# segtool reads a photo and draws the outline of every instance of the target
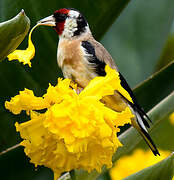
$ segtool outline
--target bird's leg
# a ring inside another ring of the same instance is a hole
[[[83,89],[84,88],[80,88],[80,87],[76,89],[76,93],[79,95]]]

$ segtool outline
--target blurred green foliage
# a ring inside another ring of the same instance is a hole
[[[174,61],[174,27],[172,27],[172,33],[171,31],[166,42],[163,50],[159,60],[156,65],[155,67],[155,71],[158,71],[163,67],[167,65],[171,62]]]
[[[135,0],[130,2],[126,8],[120,16],[114,23],[110,29],[106,34],[102,40],[102,42],[105,46],[110,52],[115,60],[119,68],[122,73],[126,78],[131,86],[133,87],[144,80],[151,75],[154,71],[155,66],[161,55],[161,52],[168,37],[174,17],[174,0],[152,0],[148,2],[145,0]]]

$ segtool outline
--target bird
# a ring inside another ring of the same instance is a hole
[[[58,46],[57,51],[57,59],[58,65],[61,69],[65,78],[69,78],[74,82],[78,84],[78,87],[85,88],[91,80],[97,76],[106,76],[105,67],[107,64],[113,69],[115,69],[119,74],[121,85],[129,94],[133,102],[131,102],[120,93],[117,91],[115,91],[114,95],[107,96],[102,99],[102,102],[108,107],[118,112],[122,111],[127,107],[129,107],[135,117],[131,121],[132,126],[136,129],[143,138],[155,156],[160,154],[157,148],[151,138],[147,130],[150,126],[147,120],[151,121],[143,109],[138,103],[136,98],[133,92],[125,79],[119,70],[110,54],[109,53],[100,42],[96,41],[92,34],[88,23],[86,19],[81,12],[73,8],[63,8],[53,12],[53,14],[38,21],[37,24],[47,26],[52,26],[58,34],[59,38]]]

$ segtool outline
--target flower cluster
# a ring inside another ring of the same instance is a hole
[[[107,75],[104,77],[97,77],[90,81],[87,87],[79,93],[77,93],[77,86],[71,83],[70,79],[58,79],[58,84],[55,86],[49,85],[47,93],[40,97],[35,97],[33,91],[27,89],[19,92],[19,94],[12,98],[10,102],[6,101],[5,107],[15,114],[19,114],[24,109],[30,116],[30,120],[20,124],[16,122],[16,128],[20,133],[21,137],[24,139],[21,144],[25,147],[25,154],[30,157],[31,161],[35,166],[39,165],[43,165],[50,168],[54,171],[54,176],[55,180],[59,177],[62,172],[68,171],[75,169],[83,168],[89,172],[95,169],[99,172],[104,164],[105,165],[110,168],[112,165],[112,156],[119,146],[122,146],[116,135],[121,130],[117,127],[131,122],[131,120],[134,116],[128,107],[122,112],[116,112],[106,107],[101,101],[102,98],[109,95],[113,95],[115,90],[116,90],[123,94],[126,98],[131,99],[129,95],[124,88],[121,87],[120,83],[119,74],[108,66],[106,66]],[[36,110],[45,110],[45,112],[41,112]]]
[[[145,151],[141,149],[137,149],[131,154],[133,155],[129,155],[121,157],[115,164],[113,168],[110,171],[110,175],[112,180],[121,180],[145,168],[155,164],[162,160],[170,155],[170,153],[171,152],[167,151],[160,150],[160,156],[154,156],[150,150],[146,151]],[[174,180],[174,178],[172,179]]]

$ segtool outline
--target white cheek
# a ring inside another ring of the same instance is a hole
[[[75,34],[73,33],[77,30],[77,26],[76,19],[71,18],[67,18],[65,22],[64,29],[64,30],[62,34],[63,37],[66,38],[70,38]]]

